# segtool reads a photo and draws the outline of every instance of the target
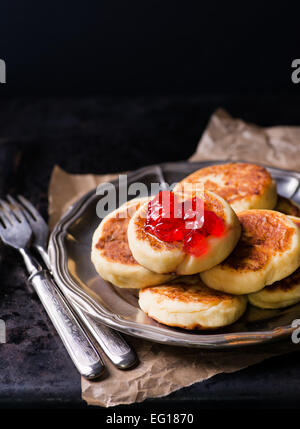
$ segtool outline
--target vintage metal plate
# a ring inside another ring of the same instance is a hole
[[[157,342],[181,346],[205,348],[227,348],[262,343],[282,338],[291,335],[293,329],[292,324],[293,320],[300,318],[300,304],[280,310],[261,310],[249,305],[247,312],[240,320],[228,327],[215,331],[189,331],[168,327],[158,323],[147,317],[138,307],[137,292],[133,290],[117,288],[100,278],[97,274],[90,260],[90,251],[92,234],[100,221],[96,214],[96,205],[100,197],[95,190],[88,193],[72,206],[56,225],[50,237],[49,250],[54,275],[56,280],[68,298],[98,321],[127,334]],[[140,181],[148,186],[154,182],[173,184],[197,169],[210,165],[224,163],[224,161],[189,163],[187,162],[169,163],[142,168],[128,175],[128,185]],[[300,204],[300,173],[273,168],[268,168],[273,177],[277,181],[278,193],[289,198]],[[115,181],[118,193],[118,183]]]

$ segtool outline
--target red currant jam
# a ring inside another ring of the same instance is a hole
[[[212,211],[206,209],[202,200],[197,197],[195,197],[182,203],[178,201],[174,193],[169,191],[161,191],[153,200],[149,202],[146,222],[145,227],[145,231],[162,241],[169,242],[183,242],[183,248],[186,253],[198,257],[206,253],[208,249],[208,245],[207,236],[221,237],[225,231],[225,226],[223,220]]]

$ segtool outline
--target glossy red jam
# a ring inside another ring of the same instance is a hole
[[[190,200],[183,203],[179,202],[173,192],[167,191],[161,191],[153,200],[149,202],[145,230],[162,241],[169,242],[183,242],[183,246],[185,253],[198,257],[206,253],[208,249],[208,245],[207,236],[221,237],[225,231],[224,221],[213,212],[206,209],[202,200],[196,197],[194,197]]]

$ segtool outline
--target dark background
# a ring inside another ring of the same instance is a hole
[[[210,116],[220,105],[234,115],[263,126],[285,124],[300,125],[300,83],[296,85],[291,82],[292,60],[300,57],[299,8],[287,1],[281,3],[252,1],[236,2],[156,0],[63,0],[0,0],[0,57],[7,63],[7,84],[0,84],[0,195],[21,193],[28,197],[47,218],[48,184],[53,167],[56,163],[70,173],[106,173],[132,170],[150,164],[187,159],[193,153]],[[0,277],[0,317],[7,321],[8,343],[0,347],[0,408],[31,407],[86,407],[81,398],[80,378],[38,300],[30,295],[26,287],[23,263],[12,250],[6,248],[1,252]],[[224,374],[174,393],[167,398],[148,400],[139,407],[139,411],[169,407],[173,410],[195,408],[201,413],[203,409],[247,407],[289,408],[298,406],[300,381],[299,350],[287,356],[280,356],[233,374]],[[125,413],[134,414],[135,407],[124,407]],[[224,411],[214,414],[224,416]]]
[[[277,92],[296,92],[296,87],[291,81],[291,61],[300,56],[299,39],[299,8],[290,2],[264,2],[252,1],[236,2],[156,0],[77,0],[69,1],[2,0],[0,8],[0,57],[7,62],[7,85],[0,85],[0,95],[88,95],[105,94],[130,95],[145,94],[149,95],[178,94]]]

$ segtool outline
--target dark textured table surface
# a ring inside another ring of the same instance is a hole
[[[232,114],[261,125],[274,125],[285,124],[300,125],[299,106],[300,96],[260,94],[242,96],[222,95],[187,97],[169,97],[53,99],[17,99],[0,101],[0,193],[22,193],[33,201],[43,214],[47,217],[47,188],[52,167],[57,164],[71,173],[107,173],[134,169],[149,164],[187,159],[193,152],[211,113],[219,106],[226,108]],[[7,344],[0,344],[0,408],[33,406],[48,407],[86,407],[81,398],[80,379],[61,342],[37,299],[28,289],[22,263],[16,253],[6,248],[1,251],[0,318],[5,320],[7,327]],[[271,359],[236,373],[219,375],[207,381],[179,391],[166,398],[148,401],[131,409],[166,405],[174,407],[190,405],[198,408],[240,406],[287,408],[298,405],[300,397],[300,347],[295,346],[295,353]]]

